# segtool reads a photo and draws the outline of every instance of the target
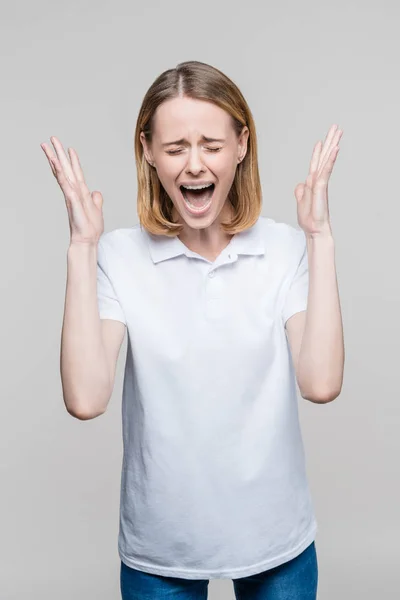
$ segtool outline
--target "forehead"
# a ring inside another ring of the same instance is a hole
[[[153,136],[157,138],[162,142],[167,138],[176,139],[185,138],[196,134],[208,137],[228,137],[229,134],[234,132],[231,117],[227,112],[214,104],[207,101],[185,98],[176,98],[163,102],[157,109],[154,116],[153,125]]]

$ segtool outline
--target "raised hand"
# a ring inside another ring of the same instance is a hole
[[[68,213],[71,238],[71,244],[82,244],[97,245],[99,239],[104,230],[104,222],[102,210],[103,198],[100,192],[96,191],[91,193],[87,187],[77,153],[73,148],[68,148],[69,160],[60,141],[54,136],[50,138],[55,150],[55,154],[49,144],[42,143],[41,146],[47,157],[53,173],[59,184],[64,195]]]
[[[339,149],[339,142],[342,136],[343,131],[339,129],[337,125],[332,125],[328,132],[324,142],[320,141],[314,146],[308,176],[305,183],[301,183],[297,185],[294,191],[297,203],[297,216],[299,225],[308,236],[331,235],[331,228],[329,216],[328,195],[328,184]]]

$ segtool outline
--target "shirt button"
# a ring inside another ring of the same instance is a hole
[[[209,277],[211,278],[215,276],[215,271],[211,271],[210,273],[209,271]]]

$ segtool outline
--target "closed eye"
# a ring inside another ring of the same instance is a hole
[[[183,149],[178,149],[176,150],[165,151],[170,155],[175,155],[179,154],[182,150]],[[211,152],[217,152],[221,150],[222,148],[223,147],[214,148],[206,147],[207,150]]]

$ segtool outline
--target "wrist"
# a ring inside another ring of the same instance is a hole
[[[71,249],[75,249],[72,251],[80,251],[84,252],[91,251],[96,248],[97,250],[98,242],[84,242],[70,241],[69,248],[68,246],[68,251]]]
[[[331,229],[330,226],[329,226],[318,232],[310,233],[305,233],[307,241],[314,242],[333,242],[333,234]]]
[[[71,242],[69,246],[67,251],[67,255],[68,259],[75,260],[75,259],[80,260],[87,258],[88,259],[97,259],[98,247],[98,243],[89,243]]]
[[[335,244],[334,239],[332,235],[321,235],[315,236],[307,236],[306,243],[307,250],[309,257],[313,257],[318,256],[318,257],[327,256],[331,257],[335,255]]]

